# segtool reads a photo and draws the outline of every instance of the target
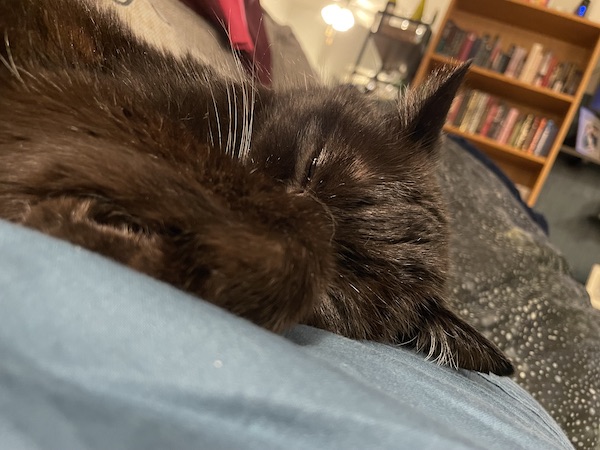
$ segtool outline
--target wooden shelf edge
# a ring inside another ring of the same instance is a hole
[[[584,161],[598,165],[600,165],[600,159],[597,159],[583,154],[578,152],[574,148],[567,146],[563,145],[560,149],[561,152],[574,156],[583,160]]]
[[[487,137],[464,132],[461,130],[449,124],[444,124],[444,132],[462,137],[476,143],[479,143],[488,147],[493,147],[497,150],[508,154],[514,157],[520,158],[528,162],[542,166],[545,164],[547,158],[534,155],[531,155],[521,150],[519,150],[507,145],[499,143]]]
[[[589,20],[570,13],[559,11],[551,8],[540,6],[521,0],[456,0],[454,4],[456,8],[471,14],[489,17],[493,16],[502,22],[511,23],[517,27],[528,28],[535,32],[542,33],[546,35],[558,37],[565,41],[578,45],[593,37],[597,40],[600,35],[600,25]]]
[[[513,85],[540,95],[551,97],[566,104],[570,104],[575,100],[575,96],[560,93],[544,87],[540,87],[525,83],[519,80],[478,66],[472,65],[469,70],[474,73],[488,78],[492,78],[500,82]],[[457,65],[463,63],[463,61],[435,53],[431,54],[431,60],[442,64]]]
[[[596,29],[600,31],[600,24],[593,22],[588,19],[580,17],[575,14],[565,12],[544,6],[539,5],[525,1],[521,0],[504,0],[504,1],[518,5],[527,7],[531,9],[536,10],[544,14],[549,14],[558,17],[563,20],[571,21],[579,24],[584,27],[588,27],[592,29]]]

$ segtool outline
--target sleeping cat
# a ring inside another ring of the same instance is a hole
[[[496,347],[448,309],[444,301],[448,264],[448,225],[435,176],[436,161],[444,118],[468,67],[442,68],[419,89],[406,91],[391,112],[349,88],[312,87],[278,92],[258,86],[240,73],[225,77],[203,63],[162,53],[135,38],[117,19],[78,0],[0,0],[0,176],[0,217],[85,247],[207,300],[276,333],[302,322],[349,337],[411,346],[441,364],[504,375],[512,373],[512,366]]]

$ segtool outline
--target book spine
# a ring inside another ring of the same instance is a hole
[[[548,120],[548,121],[540,139],[534,151],[535,155],[544,157],[548,155],[549,151],[553,144],[556,136],[557,130],[553,120]]]
[[[487,135],[498,112],[499,104],[495,100],[493,105],[492,104],[483,122],[483,124],[478,133],[483,136],[487,136]]]
[[[517,70],[523,59],[525,54],[525,50],[521,47],[516,47],[504,74],[509,77],[516,77]]]
[[[550,75],[550,78],[548,79],[548,83],[546,83],[546,87],[552,89],[553,84],[563,75],[561,75],[563,70],[564,64],[560,62],[555,65],[554,69]]]
[[[437,46],[436,49],[436,53],[445,54],[446,47],[450,42],[456,30],[456,26],[452,20],[449,20],[446,24],[443,31]]]
[[[534,43],[527,57],[526,62],[519,76],[519,80],[525,83],[532,83],[534,77],[540,64],[542,56],[543,49],[542,45],[538,43]]]
[[[448,113],[446,120],[446,122],[452,124],[454,121],[457,115],[460,108],[460,106],[465,96],[465,92],[466,91],[462,90],[454,98]]]
[[[553,58],[552,51],[547,51],[544,55],[541,62],[538,70],[533,79],[533,86],[542,86],[542,83],[550,67],[551,62]]]
[[[535,132],[532,140],[528,148],[527,149],[527,153],[532,154],[533,154],[536,147],[546,126],[547,122],[547,118],[541,118],[541,119],[537,128]]]
[[[512,147],[516,146],[515,145],[516,140],[519,134],[523,124],[525,117],[524,113],[519,113],[519,114],[506,142],[506,144]]]
[[[497,140],[506,116],[508,112],[508,109],[506,105],[502,103],[500,103],[497,110],[496,115],[493,120],[490,129],[486,135],[488,137],[491,139]]]
[[[457,28],[452,44],[447,53],[448,56],[456,58],[459,51],[466,37],[467,33],[464,29]]]
[[[482,38],[478,37],[477,38],[473,44],[473,45],[470,52],[466,59],[473,59],[478,52],[482,44]]]
[[[493,70],[493,66],[501,54],[501,39],[499,35],[496,35],[492,43],[492,49],[490,53],[489,58],[485,62],[484,67],[488,69]]]
[[[464,115],[471,98],[473,95],[473,90],[466,90],[456,116],[452,124],[457,127],[459,127],[463,120]]]
[[[507,114],[506,118],[498,136],[497,141],[502,144],[505,144],[510,136],[510,134],[517,119],[519,112],[516,107],[511,107]]]
[[[482,93],[478,91],[474,91],[472,96],[470,98],[466,110],[465,114],[458,128],[465,133],[468,129],[472,120],[475,107]]]
[[[472,134],[476,134],[477,129],[480,125],[483,118],[483,113],[490,99],[490,95],[486,93],[480,93],[478,101],[475,107],[473,116],[471,121],[466,131]]]
[[[513,145],[515,148],[520,149],[522,148],[528,136],[534,120],[535,115],[531,114],[527,114],[520,129],[517,137]]]
[[[481,39],[481,44],[478,50],[474,55],[473,64],[479,66],[483,66],[484,61],[487,57],[489,50],[490,42],[489,44],[490,38],[490,34],[485,34]]]
[[[523,143],[519,148],[524,151],[526,152],[531,144],[531,143],[539,125],[541,118],[537,116],[535,116],[533,121],[529,129],[529,131]]]
[[[476,33],[472,32],[468,32],[464,40],[456,58],[462,61],[466,61],[470,53],[474,43],[476,41],[477,37]]]
[[[572,79],[567,85],[565,88],[564,92],[569,95],[575,95],[576,92],[581,82],[581,80],[583,76],[583,74],[581,70],[577,69],[576,71],[575,69],[574,75]]]

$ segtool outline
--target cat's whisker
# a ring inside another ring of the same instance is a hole
[[[23,84],[25,84],[21,76],[13,58],[8,37],[8,34],[5,30],[4,37],[4,42],[8,60],[4,56],[0,55],[0,60],[13,75]]]
[[[214,147],[214,139],[212,129],[212,125],[210,121],[210,114],[208,113],[207,112],[208,131],[208,137],[211,147]]]
[[[243,160],[247,151],[247,147],[249,139],[248,119],[249,109],[249,103],[248,88],[246,87],[246,83],[242,83],[242,125],[241,134],[240,151],[238,156],[240,160]]]
[[[395,345],[401,346],[405,346],[409,345],[418,340],[418,336],[415,335],[415,336],[406,341],[399,342],[398,344]],[[418,345],[417,348],[418,350]]]
[[[212,85],[208,76],[207,72],[204,72],[203,74],[209,90],[213,104],[215,115],[215,122],[216,122],[219,141],[219,147],[221,148],[223,147],[222,140],[222,133],[221,126],[217,104],[215,96],[212,87]],[[209,129],[212,134],[212,126],[209,119]],[[210,120],[210,114],[209,117]]]
[[[232,127],[231,129],[232,121],[232,105],[230,87],[227,79],[225,82],[225,87],[227,95],[228,115],[228,132],[227,137],[226,148],[225,153],[233,157],[234,150],[232,146]]]
[[[430,347],[428,352],[425,358],[427,360],[431,360],[435,353],[435,349],[437,341],[437,340],[436,336],[433,330],[430,330]]]

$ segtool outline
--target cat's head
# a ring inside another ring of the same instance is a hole
[[[322,253],[332,252],[334,261],[321,302],[307,323],[352,337],[407,344],[415,347],[441,363],[482,371],[506,374],[512,371],[510,363],[491,343],[447,308],[445,300],[448,271],[448,225],[445,209],[436,178],[437,163],[442,129],[448,110],[468,68],[464,65],[455,68],[442,68],[420,87],[404,92],[392,111],[369,100],[351,88],[327,89],[301,94],[296,92],[274,97],[254,138],[251,163],[281,182],[291,196],[311,196],[330,214],[334,229],[330,244],[323,246]]]

